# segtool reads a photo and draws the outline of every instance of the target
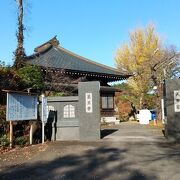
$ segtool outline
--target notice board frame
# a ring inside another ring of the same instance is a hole
[[[37,120],[38,102],[38,95],[35,93],[29,93],[18,91],[14,91],[2,90],[7,93],[7,97],[6,112],[6,121],[16,121],[33,120]],[[13,105],[12,106],[12,101],[13,101]],[[22,113],[20,114],[17,113]],[[10,100],[11,102],[9,102]],[[11,103],[11,107],[10,104]],[[10,114],[11,112],[11,116]]]

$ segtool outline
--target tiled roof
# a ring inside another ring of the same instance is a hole
[[[57,45],[52,44],[51,41],[47,41],[49,42],[43,44],[43,45],[36,48],[35,50],[38,52],[31,56],[29,56],[27,62],[31,64],[37,65],[43,67],[55,68],[62,69],[78,71],[89,72],[106,74],[113,75],[121,76],[125,78],[131,76],[126,72],[119,72],[117,69],[106,66],[96,62],[90,60],[71,52],[67,50],[56,44]],[[54,38],[53,41],[54,43]],[[44,49],[42,48],[45,47]],[[40,53],[39,51],[40,48]]]

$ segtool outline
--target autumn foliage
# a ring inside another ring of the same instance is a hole
[[[132,88],[134,94],[139,102],[139,108],[141,109],[146,102],[146,98],[147,94],[153,91],[153,87],[156,86],[157,88],[155,92],[157,101],[156,104],[157,109],[160,110],[160,99],[162,96],[162,85],[163,79],[168,78],[166,77],[172,78],[171,77],[175,76],[175,72],[178,72],[177,69],[179,66],[179,56],[174,47],[167,48],[162,42],[159,35],[157,34],[153,25],[149,25],[145,28],[138,28],[133,31],[129,34],[129,42],[124,44],[118,49],[116,53],[115,60],[117,67],[121,70],[125,70],[135,75],[128,79],[128,86]],[[167,77],[167,73],[163,72],[170,72]]]
[[[132,109],[131,108],[131,103],[128,101],[123,100],[118,98],[117,96],[116,98],[116,104],[118,111],[118,115],[120,119],[120,121],[125,121],[129,120],[129,114],[130,114]],[[121,95],[119,94],[116,95],[119,96]]]

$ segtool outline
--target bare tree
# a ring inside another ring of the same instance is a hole
[[[43,70],[44,89],[46,92],[47,97],[49,95],[53,92],[57,92],[59,93],[66,94],[68,90],[69,92],[70,94],[70,89],[69,85],[70,85],[72,80],[71,78],[66,76],[65,73],[66,72],[62,69],[63,70],[59,70],[47,68]],[[66,88],[69,87],[68,89]]]
[[[156,88],[156,102],[158,119],[160,119],[161,113],[160,106],[161,108],[160,99],[163,98],[163,80],[167,79],[168,78],[173,78],[179,75],[180,63],[179,59],[180,55],[175,49],[174,47],[170,47],[170,48],[164,50],[162,54],[161,58],[155,60],[156,64],[155,62],[151,67],[150,65],[151,70],[151,74],[152,86],[155,86]]]

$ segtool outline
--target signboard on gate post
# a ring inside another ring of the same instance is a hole
[[[174,111],[176,112],[180,112],[180,90],[174,90]]]
[[[86,113],[92,113],[93,112],[92,101],[92,93],[87,93],[85,94],[86,98],[85,101],[86,99],[86,105],[85,103],[86,107]]]

